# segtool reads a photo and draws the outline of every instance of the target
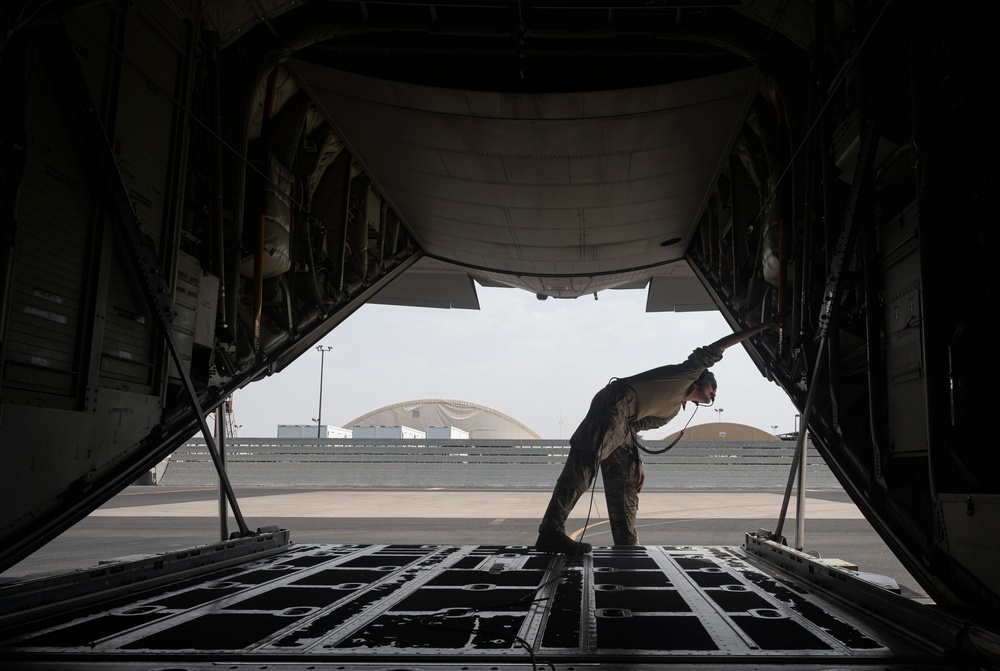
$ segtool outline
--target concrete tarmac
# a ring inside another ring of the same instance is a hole
[[[539,518],[547,503],[549,491],[484,489],[236,488],[240,508],[250,529],[274,524],[290,530],[293,543],[337,543],[478,544],[533,545]],[[118,557],[177,550],[219,540],[221,533],[217,488],[128,487],[125,491],[41,549],[2,574],[3,579],[84,568]],[[642,493],[637,524],[641,542],[650,545],[741,545],[746,532],[775,528],[784,492],[773,490],[660,490]],[[807,492],[804,550],[857,563],[860,570],[888,576],[896,580],[906,595],[924,594],[842,490],[817,490]],[[600,545],[612,544],[600,489],[592,499],[585,493],[566,528],[572,536]],[[795,501],[793,497],[783,531],[790,544],[795,544]],[[230,515],[228,530],[239,528]]]

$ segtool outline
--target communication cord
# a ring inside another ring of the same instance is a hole
[[[674,447],[682,438],[686,429],[701,406],[701,404],[694,402],[696,407],[678,435],[670,444],[663,448],[658,450],[652,450],[642,445],[637,436],[633,438],[633,445],[638,449],[648,454],[656,455],[665,453]],[[714,398],[712,402],[704,407],[711,407],[714,403]]]

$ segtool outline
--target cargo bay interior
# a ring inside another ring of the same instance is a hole
[[[773,536],[752,532],[729,548],[667,547],[599,552],[575,566],[523,547],[296,547],[283,529],[246,529],[206,552],[166,557],[123,573],[5,589],[5,652],[22,664],[100,664],[125,659],[152,667],[157,653],[194,665],[239,652],[248,660],[461,665],[471,658],[488,669],[533,660],[666,663],[677,656],[711,667],[713,650],[766,664],[836,653],[844,666],[874,662],[903,669],[910,659],[984,667],[1000,657],[997,455],[987,422],[999,362],[990,255],[997,239],[986,215],[994,197],[993,74],[985,9],[950,2],[755,0],[678,3],[333,1],[25,3],[3,6],[0,209],[4,225],[0,302],[1,374],[0,567],[13,564],[106,501],[198,431],[233,391],[283,369],[367,301],[434,307],[477,307],[476,286],[505,286],[556,301],[623,287],[647,292],[647,311],[711,306],[737,331],[782,312],[786,326],[747,344],[756,365],[797,404],[826,462],[874,528],[936,602],[932,609],[855,589],[843,574],[822,575]],[[664,623],[691,628],[683,649],[647,649],[626,634]],[[207,642],[195,634],[221,617],[238,637]],[[59,622],[53,593],[80,605]],[[630,645],[608,645],[612,629]]]

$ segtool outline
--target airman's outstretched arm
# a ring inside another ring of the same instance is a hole
[[[722,351],[734,345],[739,343],[756,334],[770,329],[779,327],[783,319],[779,316],[775,316],[770,319],[757,326],[746,329],[726,336],[713,343],[712,346],[717,347]]]

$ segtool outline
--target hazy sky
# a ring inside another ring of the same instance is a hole
[[[731,331],[719,313],[645,313],[645,290],[611,290],[573,300],[538,301],[533,294],[520,290],[477,287],[481,307],[479,311],[365,305],[321,341],[334,348],[325,355],[322,423],[343,426],[358,417],[383,406],[423,398],[459,399],[488,406],[514,417],[545,438],[568,438],[582,419],[594,394],[612,377],[625,377],[653,367],[683,361],[695,347],[712,342]],[[239,437],[274,437],[279,424],[310,424],[317,415],[320,377],[320,353],[312,349],[280,373],[234,393],[234,411]],[[780,433],[794,430],[795,408],[780,389],[761,375],[741,345],[736,345],[713,369],[720,383],[715,407],[699,409],[690,426],[707,423],[721,420],[748,424],[767,430],[776,424]],[[643,435],[654,440],[680,429],[695,407],[689,404],[669,425]]]

